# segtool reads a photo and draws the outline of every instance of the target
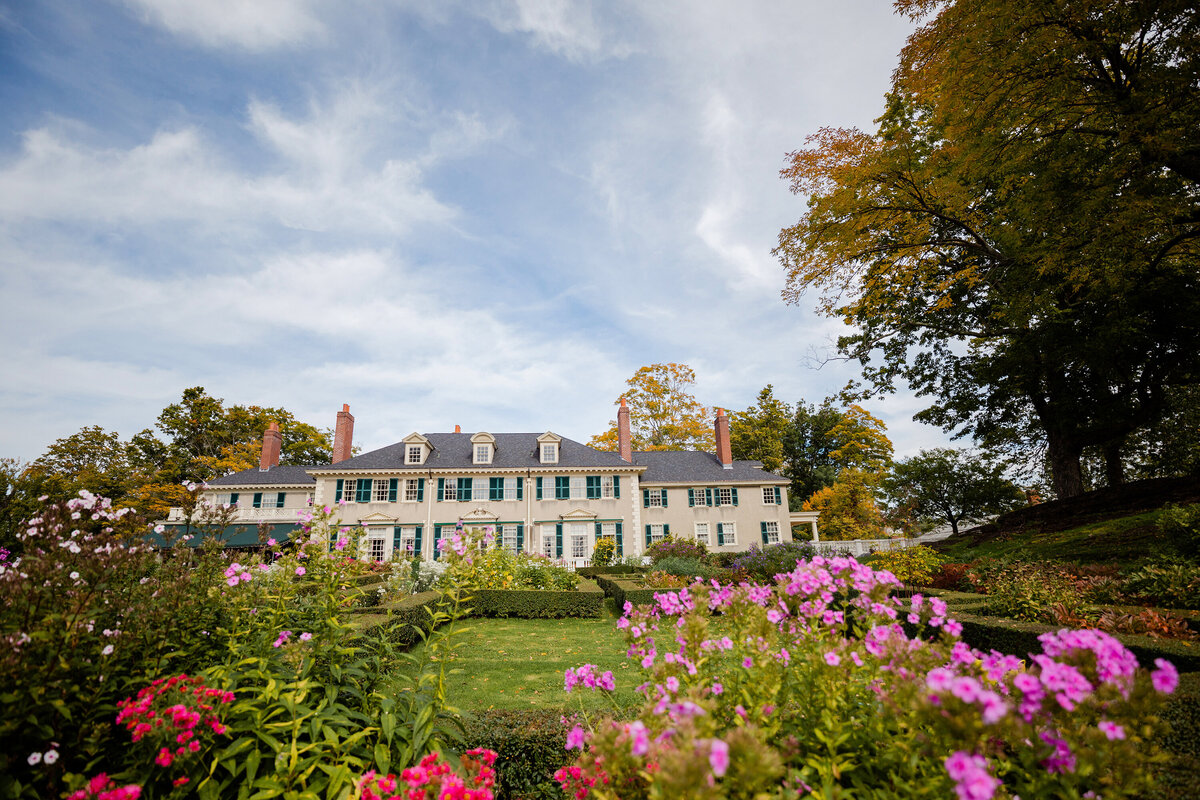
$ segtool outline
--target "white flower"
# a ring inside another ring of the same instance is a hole
[[[104,656],[110,655],[114,650],[114,646],[110,644],[104,647],[101,654]]]
[[[80,576],[80,574],[76,571],[74,571],[70,573],[69,577],[73,580],[78,580]]]
[[[43,757],[44,763],[51,765],[55,763],[58,759],[58,755],[57,751],[52,749],[46,752]]]
[[[34,752],[29,755],[27,760],[29,765],[33,766],[39,764],[42,759],[42,754],[39,752]]]

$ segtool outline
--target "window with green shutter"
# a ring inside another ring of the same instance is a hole
[[[714,506],[714,498],[716,490],[712,488],[705,488],[705,506]]]
[[[597,475],[595,476],[587,476],[586,481],[586,499],[601,499],[601,477]]]
[[[489,501],[502,501],[504,498],[504,477],[491,477],[489,480]]]
[[[418,481],[417,501],[422,502],[423,500],[425,484],[425,479],[421,477]]]
[[[253,501],[253,508],[261,508],[262,504],[262,498],[263,494],[260,492],[254,494]]]
[[[525,479],[523,476],[519,476],[515,479],[516,483],[516,500],[523,500],[523,488]]]
[[[230,498],[230,505],[237,505],[239,500],[239,493],[231,493]]]
[[[717,542],[718,546],[724,546],[724,532],[722,523],[717,523]]]
[[[695,506],[695,502],[694,491],[692,488],[688,488],[687,491],[688,502],[688,506],[691,507]]]
[[[570,480],[569,476],[555,476],[555,500],[565,500],[570,499]]]
[[[276,508],[284,508],[286,499],[286,492],[278,492],[276,500]]]
[[[343,499],[344,479],[337,479],[336,483],[335,496],[334,501],[337,502]]]
[[[613,476],[614,497],[620,499],[620,476]]]
[[[668,507],[668,490],[664,487],[661,491],[661,506],[665,508]]]
[[[535,499],[539,500],[543,499],[543,476],[538,476],[535,480],[536,489],[535,492]]]
[[[732,489],[732,505],[737,506],[738,504],[738,490],[735,486]]]
[[[414,547],[414,555],[423,557],[422,542],[423,526],[418,524],[415,528]]]
[[[369,503],[371,500],[371,492],[373,481],[369,478],[361,478],[357,480],[356,497],[356,502],[361,503]]]
[[[623,545],[622,522],[617,521],[615,528],[616,552],[618,556],[623,557]]]
[[[563,525],[561,522],[556,524],[556,558],[562,558],[563,552]]]
[[[769,544],[769,540],[767,528],[767,522],[763,521],[764,522],[760,522],[760,529],[761,537],[763,545]]]
[[[472,498],[472,479],[468,477],[457,478],[457,492],[459,501],[470,501]]]
[[[517,526],[517,552],[523,552],[524,548],[523,524],[519,523]]]
[[[393,478],[389,480],[388,501],[392,503],[397,501],[399,478]]]

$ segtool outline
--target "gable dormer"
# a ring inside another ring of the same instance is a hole
[[[476,465],[486,465],[492,463],[496,452],[496,442],[495,438],[492,434],[485,432],[480,432],[475,434],[471,437],[472,449],[472,463]]]
[[[433,450],[433,446],[427,438],[418,433],[414,432],[402,440],[404,446],[403,461],[403,466],[416,466],[424,464]]]
[[[560,458],[562,437],[548,431],[537,438],[537,446],[536,457],[539,463],[545,465],[559,464]]]

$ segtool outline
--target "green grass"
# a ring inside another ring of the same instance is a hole
[[[1029,531],[1012,531],[999,533],[994,538],[973,545],[966,536],[940,543],[939,550],[953,561],[969,561],[976,558],[1018,555],[1029,560],[1045,559],[1083,563],[1124,563],[1138,560],[1166,543],[1157,527],[1157,519],[1162,509],[1085,524],[1064,530],[1051,532]]]
[[[562,689],[565,669],[589,663],[597,665],[599,671],[612,670],[617,682],[616,701],[623,706],[638,703],[639,697],[633,690],[641,674],[637,666],[624,658],[625,644],[612,616],[599,619],[470,619],[460,624],[448,662],[451,670],[447,683],[448,700],[451,705],[464,709],[579,709],[605,709],[612,706],[598,691],[577,689],[569,694]],[[412,652],[419,657],[423,655],[419,647]]]

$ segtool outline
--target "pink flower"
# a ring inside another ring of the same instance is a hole
[[[298,566],[295,570],[295,576],[302,576],[306,574],[306,569],[302,566]]]
[[[728,745],[723,741],[719,739],[712,740],[709,756],[709,762],[715,776],[720,777],[726,773],[729,765],[729,758]]]
[[[1163,693],[1172,693],[1178,685],[1179,678],[1177,670],[1171,662],[1161,658],[1157,658],[1154,663],[1157,669],[1151,673],[1151,678],[1152,684],[1156,691]]]
[[[751,669],[754,664],[753,659],[749,656],[744,658],[742,663],[743,667],[747,669]]]
[[[300,634],[299,639],[302,641],[308,641],[312,639],[312,634],[309,632],[304,632]]]
[[[723,686],[720,682],[715,682],[712,686],[711,692],[715,695],[721,695],[723,692]]]
[[[824,659],[827,664],[831,666],[838,666],[841,660],[839,655],[835,652],[830,651],[824,654]]]
[[[1124,728],[1120,725],[1108,720],[1102,720],[1098,725],[1099,730],[1104,733],[1109,740],[1122,740],[1126,738],[1126,734]]]
[[[640,757],[646,755],[649,750],[649,734],[643,723],[639,720],[628,725],[626,729],[631,735],[632,740],[631,745],[631,751],[632,755]]]
[[[585,732],[581,726],[577,725],[567,734],[565,750],[577,749],[583,750],[585,742]]]
[[[956,790],[959,800],[991,800],[1002,782],[987,772],[987,761],[983,756],[970,754],[964,751],[958,751],[945,759],[944,764],[948,774],[956,783]]]

